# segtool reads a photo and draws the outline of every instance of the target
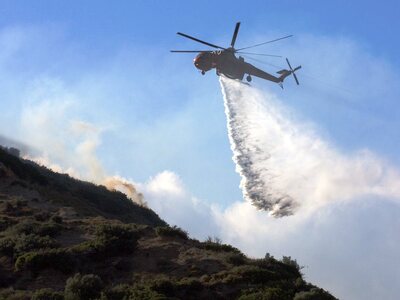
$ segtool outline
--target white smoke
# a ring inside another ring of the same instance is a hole
[[[368,195],[400,199],[400,173],[383,160],[366,149],[350,155],[343,154],[321,138],[313,131],[311,127],[293,120],[289,111],[282,106],[274,95],[261,92],[240,82],[221,77],[220,81],[224,98],[226,116],[230,141],[237,172],[241,175],[242,180],[240,185],[246,200],[250,201],[259,209],[269,211],[271,215],[278,217],[294,214],[300,208],[310,211],[333,201],[342,201]]]
[[[73,96],[67,93],[53,82],[40,82],[39,87],[45,91],[40,93],[34,92],[30,103],[26,103],[21,115],[21,131],[20,138],[32,146],[23,152],[23,157],[34,161],[56,172],[68,174],[76,178],[104,186],[110,190],[120,191],[137,204],[146,206],[142,194],[137,191],[133,182],[120,176],[108,174],[98,156],[97,151],[101,144],[102,128],[92,123],[75,117],[72,110],[76,104]],[[36,151],[29,151],[32,147]]]

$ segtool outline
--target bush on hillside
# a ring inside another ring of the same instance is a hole
[[[13,239],[9,237],[5,237],[5,238],[0,239],[0,253],[4,255],[12,257],[14,253],[15,242],[14,239]]]
[[[220,239],[216,237],[214,238],[208,237],[208,238],[205,242],[201,243],[201,248],[217,252],[233,252],[239,254],[241,254],[241,251],[238,249],[230,245],[226,244],[222,244],[221,240]]]
[[[12,219],[8,217],[2,216],[0,218],[0,232],[5,230],[16,223],[17,222]]]
[[[123,254],[129,254],[133,252],[136,247],[139,236],[138,230],[134,227],[130,225],[120,224],[106,225],[102,224],[97,227],[95,231],[95,238],[92,240],[84,242],[74,247],[72,251],[90,256],[95,259],[102,259],[106,257],[111,257]]]
[[[12,231],[17,235],[24,234],[28,235],[29,234],[36,234],[40,236],[48,236],[53,237],[55,236],[61,231],[62,227],[61,225],[56,223],[50,222],[43,223],[35,222],[31,220],[25,220],[12,227]]]
[[[59,292],[57,292],[49,288],[45,288],[37,290],[33,293],[31,300],[64,300],[64,296],[63,293]]]
[[[53,239],[47,236],[42,237],[35,234],[30,234],[26,235],[24,234],[20,236],[15,240],[14,253],[14,255],[20,255],[24,253],[39,249],[54,248],[58,247],[58,243]]]
[[[100,277],[96,275],[92,274],[82,275],[78,273],[73,276],[69,278],[66,282],[65,290],[64,294],[65,300],[93,300],[99,298],[103,289],[103,283]]]
[[[30,300],[31,298],[31,294],[29,291],[21,290],[15,290],[12,288],[9,288],[5,289],[1,289],[0,292],[0,299],[15,300]]]
[[[156,233],[158,236],[173,237],[177,237],[186,240],[188,239],[188,233],[180,228],[174,225],[173,227],[166,226],[156,227],[155,229]]]
[[[105,292],[106,298],[111,300],[120,300],[129,299],[130,290],[130,286],[127,284],[119,284],[109,289]]]
[[[283,256],[281,262],[298,270],[299,271],[303,268],[301,267],[300,267],[296,260],[297,259],[293,259],[289,256]]]
[[[324,290],[319,288],[313,288],[309,291],[303,291],[295,294],[294,300],[333,300],[337,299]]]
[[[247,260],[244,254],[240,253],[233,252],[235,253],[228,253],[226,258],[227,262],[235,266],[238,266],[246,264]]]
[[[42,250],[31,252],[26,253],[18,257],[15,264],[16,271],[23,270],[29,270],[36,273],[44,269],[51,268],[66,273],[72,272],[75,266],[75,261],[70,253],[65,249],[52,249],[48,250]]]
[[[276,279],[276,277],[274,273],[268,270],[260,268],[256,266],[248,265],[243,265],[232,268],[228,275],[223,281],[243,282],[247,283],[256,284],[264,284]]]
[[[159,293],[155,291],[150,287],[146,285],[134,285],[130,290],[130,294],[128,299],[136,299],[157,300],[168,300],[169,298],[164,295]]]
[[[286,291],[282,289],[278,288],[266,288],[264,289],[251,289],[243,292],[241,296],[237,299],[240,300],[290,300],[294,298]]]

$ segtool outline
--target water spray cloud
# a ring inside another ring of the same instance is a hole
[[[400,199],[400,172],[366,149],[350,155],[343,154],[321,138],[310,127],[291,119],[290,114],[279,102],[273,94],[263,93],[254,88],[226,78],[220,79],[224,100],[228,131],[236,169],[241,176],[241,186],[245,199],[249,201],[259,209],[269,211],[272,216],[279,217],[291,215],[300,209],[311,211],[325,204],[335,201],[341,201],[353,199],[358,197],[371,195],[393,199]]]

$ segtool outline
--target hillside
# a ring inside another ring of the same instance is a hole
[[[278,260],[268,255],[262,259],[250,259],[233,247],[222,243],[216,238],[202,242],[189,238],[185,231],[176,227],[170,227],[151,210],[133,203],[122,193],[109,191],[104,187],[77,180],[64,174],[57,174],[32,162],[20,159],[8,149],[0,149],[0,299],[242,299],[336,299],[327,292],[306,282],[301,275],[301,269],[295,260],[288,257]]]

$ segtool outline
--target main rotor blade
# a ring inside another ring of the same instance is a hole
[[[211,50],[170,50],[170,52],[175,53],[193,53],[208,52],[214,52]]]
[[[235,53],[250,55],[264,56],[273,57],[281,58],[283,56],[268,54],[253,53],[249,52],[237,52]]]
[[[300,67],[302,66],[299,66],[297,67],[293,70],[294,72],[302,68]]]
[[[183,33],[179,32],[177,32],[177,34],[187,38],[191,39],[195,41],[209,46],[215,48],[219,49],[226,50],[226,49],[217,45],[212,44],[198,39]]]
[[[293,69],[287,57],[286,59],[287,63],[292,72],[293,72]]]
[[[299,82],[297,77],[295,73],[292,73],[297,84],[298,86],[299,84]]]
[[[234,48],[234,46],[238,33],[240,25],[240,22],[237,22],[236,25],[232,39],[231,43],[231,47]]]
[[[260,46],[266,44],[274,42],[288,38],[293,36],[294,35],[290,35],[276,39],[272,40],[262,43],[251,46],[238,49],[236,50],[238,51],[251,48]]]

